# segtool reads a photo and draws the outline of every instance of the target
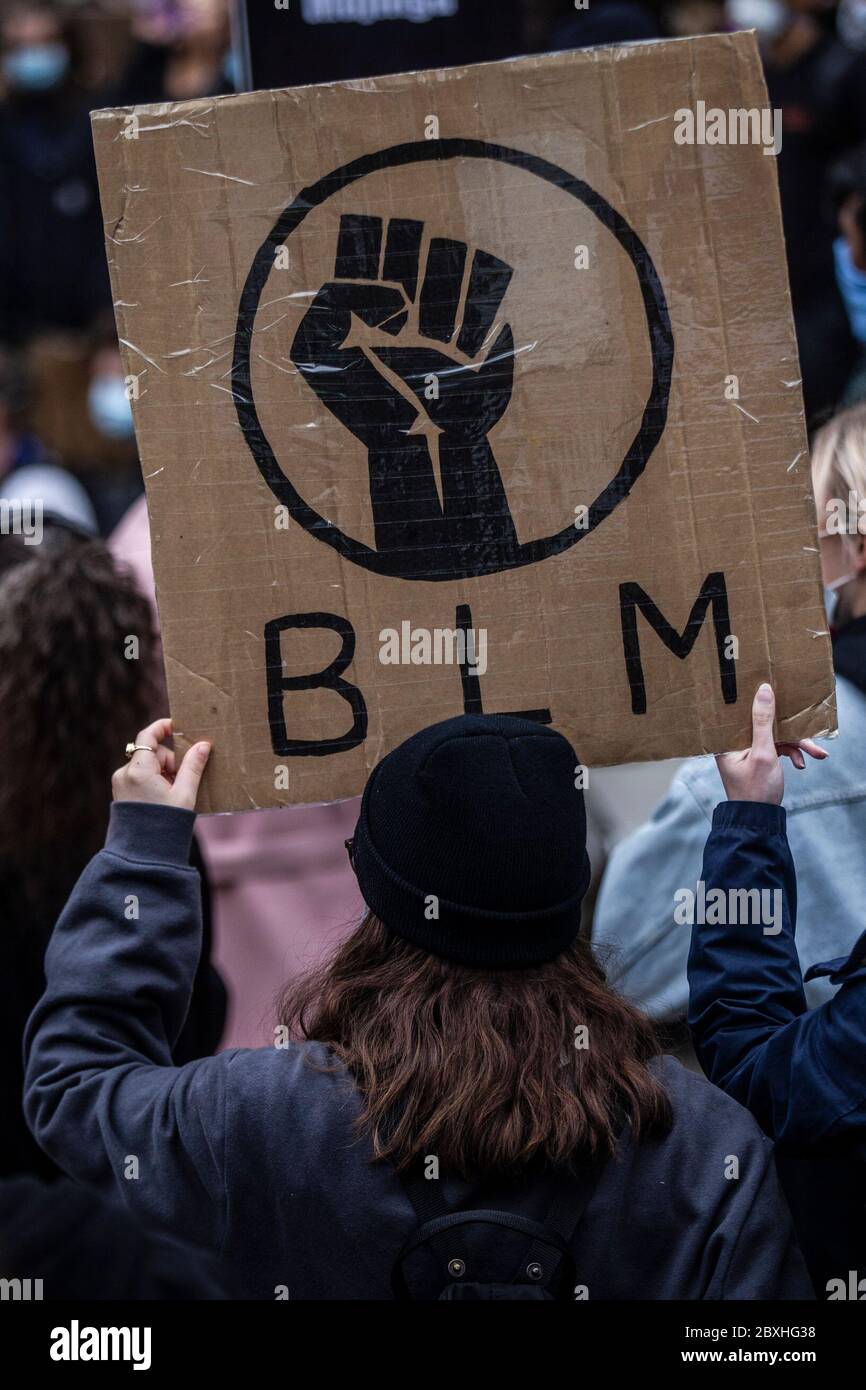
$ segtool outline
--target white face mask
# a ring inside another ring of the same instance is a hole
[[[837,32],[845,44],[850,48],[856,51],[866,49],[866,0],[841,0],[837,13]]]
[[[779,36],[788,26],[790,19],[790,13],[782,0],[727,0],[725,10],[728,21],[737,29],[756,29],[759,40],[770,41]]]

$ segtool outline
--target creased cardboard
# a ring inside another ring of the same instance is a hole
[[[774,160],[761,143],[679,143],[681,110],[767,111],[754,35],[738,34],[604,49],[275,92],[95,113],[93,125],[115,305],[146,482],[171,708],[180,740],[213,739],[204,809],[227,810],[338,799],[359,792],[374,762],[415,729],[465,710],[530,713],[564,730],[588,766],[744,746],[755,685],[769,677],[778,693],[778,737],[794,739],[836,727],[829,641],[822,603],[797,356],[789,304]]]

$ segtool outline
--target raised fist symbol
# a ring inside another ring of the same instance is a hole
[[[514,563],[519,545],[499,471],[487,437],[508,406],[512,390],[514,347],[510,326],[503,325],[491,346],[485,347],[513,270],[493,255],[476,249],[469,268],[466,292],[462,294],[468,247],[446,238],[431,238],[422,277],[419,264],[424,224],[410,219],[391,218],[384,242],[381,218],[347,214],[341,218],[333,280],[319,289],[293,340],[291,359],[320,400],[368,449],[371,500],[377,550],[394,558],[394,571],[415,578],[441,578],[451,573],[505,568]]]

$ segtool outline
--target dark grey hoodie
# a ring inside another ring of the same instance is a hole
[[[55,930],[46,958],[47,991],[28,1023],[25,1112],[40,1144],[68,1174],[121,1195],[143,1223],[223,1253],[256,1298],[388,1300],[394,1256],[419,1223],[391,1167],[372,1162],[368,1142],[353,1129],[360,1103],[353,1082],[317,1044],[230,1051],[180,1067],[171,1065],[170,1048],[184,1020],[200,949],[200,899],[197,874],[188,864],[194,815],[171,808],[124,802],[113,807],[107,846],[85,870]],[[573,1241],[578,1279],[589,1299],[789,1299],[813,1297],[777,1181],[770,1145],[745,1109],[667,1057],[659,1064],[672,1102],[675,1123],[667,1137],[635,1144],[626,1138],[599,1180]],[[475,1204],[508,1206],[542,1221],[552,1196],[549,1184],[539,1181],[510,1188],[486,1182]],[[505,1236],[477,1233],[472,1257],[474,1278],[509,1277],[522,1251]],[[430,1253],[421,1250],[406,1269],[415,1294],[435,1298],[442,1282]],[[471,1188],[444,1179],[449,1197],[464,1201]]]

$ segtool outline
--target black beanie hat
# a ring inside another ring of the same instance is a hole
[[[578,935],[582,901],[590,879],[583,792],[575,786],[578,758],[564,736],[534,721],[503,715],[458,717],[433,725],[410,738],[385,757],[372,772],[365,788],[353,846],[354,865],[363,899],[388,930],[431,953],[465,965],[494,968],[522,966],[549,960],[562,952]]]

